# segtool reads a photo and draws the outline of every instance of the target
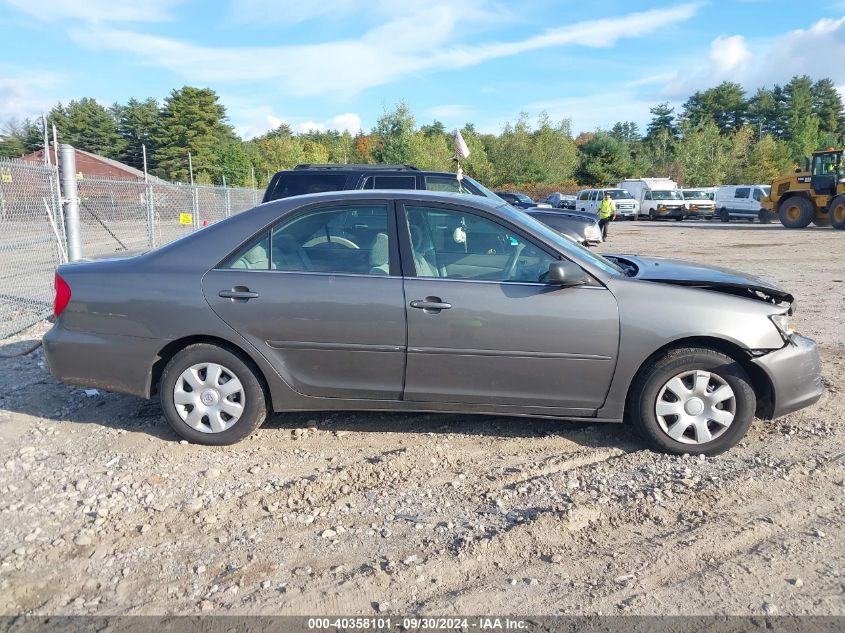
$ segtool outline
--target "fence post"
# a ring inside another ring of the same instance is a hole
[[[152,249],[156,247],[155,228],[154,190],[151,183],[147,182],[145,186],[146,190],[147,206],[147,217],[148,229],[150,248]]]
[[[76,261],[82,258],[80,227],[79,202],[76,173],[75,152],[73,146],[66,144],[61,144],[61,178],[65,224],[67,233],[68,255],[69,261]]]

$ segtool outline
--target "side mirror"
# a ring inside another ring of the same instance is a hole
[[[548,270],[546,284],[564,287],[570,287],[584,285],[590,282],[590,278],[587,273],[577,265],[569,261],[556,261],[551,263]]]

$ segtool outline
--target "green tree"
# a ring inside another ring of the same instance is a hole
[[[805,156],[809,155],[818,148],[820,138],[819,134],[820,122],[814,111],[814,104],[813,83],[809,76],[794,77],[784,86],[785,106],[785,135],[791,149],[793,160],[800,161]]]
[[[428,137],[435,136],[443,136],[446,134],[446,130],[444,124],[436,119],[431,125],[425,125],[420,128],[420,130],[424,135]]]
[[[0,127],[0,157],[19,157],[27,153],[26,148],[26,127],[17,118],[9,118]]]
[[[563,120],[556,123],[551,120],[546,113],[541,113],[537,122],[537,128],[531,135],[531,144],[530,157],[540,168],[546,182],[561,183],[572,179],[578,164],[578,150],[571,133],[570,120]]]
[[[630,164],[627,145],[605,131],[598,130],[593,137],[582,146],[582,153],[581,162],[577,174],[579,182],[595,185],[613,184],[629,176]]]
[[[68,143],[79,149],[114,159],[120,159],[126,145],[118,132],[117,122],[111,112],[91,98],[86,97],[76,101],[70,101],[66,106],[59,104],[52,109],[48,116],[48,124],[56,124],[59,143]]]
[[[377,162],[389,164],[411,164],[415,158],[415,143],[414,134],[415,122],[408,106],[404,101],[399,101],[392,110],[387,111],[379,118],[372,133],[379,139],[374,149],[373,155]]]
[[[638,143],[641,139],[641,137],[638,125],[632,121],[626,121],[624,122],[618,122],[611,128],[610,135],[619,140],[631,144]]]
[[[148,169],[152,170],[155,166],[154,158],[157,149],[153,139],[160,125],[160,110],[157,102],[151,98],[141,101],[132,98],[125,105],[119,104],[112,105],[111,113],[117,122],[117,132],[123,140],[123,148],[119,158],[122,162],[138,169],[143,169],[143,147],[146,146]]]
[[[220,177],[212,179],[218,184],[223,184],[225,177],[225,184],[232,186],[250,186],[252,162],[244,143],[239,140],[231,139],[220,144],[216,149]]]
[[[747,183],[769,183],[775,178],[787,172],[792,164],[789,147],[786,143],[775,138],[771,135],[767,134],[754,143],[748,156],[747,164],[741,169],[737,175],[736,181]]]
[[[177,90],[173,90],[165,100],[161,113],[161,124],[153,138],[156,148],[157,172],[173,180],[185,181],[189,179],[188,152],[191,154],[195,175],[215,173],[218,163],[216,149],[223,140],[235,138],[231,128],[226,124],[225,108],[219,103],[217,94],[211,89],[186,86]]]
[[[845,134],[845,109],[842,98],[831,79],[825,78],[817,81],[812,87],[814,115],[819,119],[819,132],[827,138],[834,139],[834,144],[840,144]]]
[[[492,147],[490,156],[495,169],[494,185],[513,182],[517,184],[547,181],[548,174],[545,170],[546,165],[541,164],[533,151],[533,144],[532,133],[527,113],[522,112],[515,124],[506,123],[502,132]]]
[[[680,166],[683,184],[691,187],[712,186],[723,182],[727,171],[728,154],[727,142],[721,134],[717,125],[711,118],[705,118],[701,123],[695,124],[688,120],[684,120],[681,125],[682,136],[676,147],[676,158]]]
[[[748,104],[742,86],[736,83],[726,81],[713,88],[694,93],[683,106],[683,118],[687,120],[694,126],[701,124],[708,118],[714,121],[723,135],[738,129],[746,123]]]
[[[678,131],[675,121],[675,117],[674,108],[670,107],[668,103],[665,102],[650,108],[652,119],[647,128],[647,140],[652,141],[658,136],[665,138],[673,138],[677,137]],[[665,134],[660,133],[665,132]]]
[[[329,148],[329,159],[330,163],[349,164],[354,158],[354,140],[352,136],[348,131],[344,131]]]

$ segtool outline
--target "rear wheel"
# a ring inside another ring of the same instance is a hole
[[[814,205],[810,200],[801,196],[792,196],[783,201],[779,208],[779,217],[784,227],[789,228],[803,228],[808,226],[813,219],[814,213]]]
[[[727,209],[726,208],[722,208],[719,215],[720,219],[723,223],[729,223],[730,221],[730,215]]]
[[[840,230],[845,230],[845,195],[839,195],[831,202],[829,214],[831,226],[835,229]]]
[[[654,221],[656,220],[656,214],[654,209],[650,209],[648,214],[649,220]]]
[[[267,400],[256,370],[242,357],[226,349],[210,344],[196,344],[186,347],[173,357],[163,371],[159,390],[162,409],[166,419],[176,433],[187,440],[201,444],[214,445],[232,444],[250,436],[267,418]]]
[[[633,384],[629,404],[635,429],[655,450],[677,454],[684,453],[714,455],[725,451],[737,444],[746,433],[752,422],[756,404],[756,397],[747,373],[737,361],[717,351],[706,348],[682,348],[669,351],[654,360],[641,374]]]
[[[765,209],[761,209],[758,213],[758,219],[761,224],[769,224],[772,219],[772,215],[769,211]]]

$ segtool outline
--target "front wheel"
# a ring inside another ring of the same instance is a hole
[[[815,210],[813,202],[803,196],[793,195],[782,202],[779,209],[779,215],[782,225],[787,228],[804,228],[808,226],[813,219]]]
[[[632,386],[629,402],[634,427],[651,447],[662,452],[715,455],[724,452],[738,443],[750,427],[756,407],[756,397],[747,373],[737,361],[717,351],[706,348],[681,348],[668,351],[645,368]]]
[[[240,441],[254,432],[267,419],[267,398],[254,366],[239,355],[215,345],[201,343],[188,346],[173,357],[163,371],[159,388],[162,410],[168,423],[178,435],[192,442],[209,445],[227,445]]]
[[[728,210],[726,208],[722,208],[720,212],[720,218],[721,222],[725,223],[729,223],[731,218],[730,219],[730,214]]]

